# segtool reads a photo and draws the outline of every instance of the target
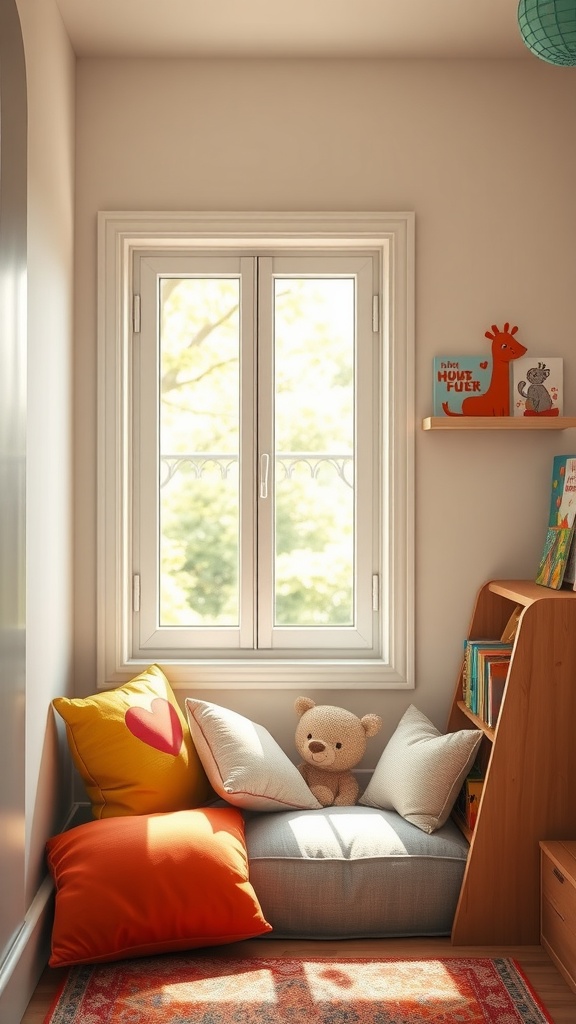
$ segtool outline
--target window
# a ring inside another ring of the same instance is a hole
[[[172,681],[196,686],[412,686],[412,361],[412,215],[294,215],[100,215],[99,462],[99,683],[119,682],[141,665],[156,661],[168,668]]]

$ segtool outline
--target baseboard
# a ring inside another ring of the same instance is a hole
[[[0,1021],[4,1024],[19,1024],[40,977],[47,963],[50,950],[50,940],[53,911],[53,884],[51,878],[46,877],[40,887],[26,915],[23,925],[3,962],[0,966]]]
[[[41,975],[47,964],[50,953],[50,943],[53,915],[54,888],[51,877],[47,876],[41,884],[25,916],[23,924],[0,965],[0,1021],[4,1024],[19,1024]],[[83,814],[83,806],[75,803],[70,812],[64,830],[73,826]]]

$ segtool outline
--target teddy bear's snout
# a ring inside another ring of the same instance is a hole
[[[319,765],[326,769],[333,765],[335,758],[335,751],[331,745],[320,740],[308,740],[305,747],[304,755],[310,764]]]
[[[325,749],[325,744],[318,741],[312,741],[308,743],[308,748],[311,753],[322,753]]]

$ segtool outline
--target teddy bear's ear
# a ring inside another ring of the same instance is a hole
[[[367,714],[361,718],[361,722],[367,737],[372,737],[379,731],[382,725],[382,720],[380,716],[373,714]]]
[[[301,696],[296,699],[295,704],[295,709],[297,713],[300,717],[307,711],[314,707],[315,707],[315,703],[312,699],[305,697]]]

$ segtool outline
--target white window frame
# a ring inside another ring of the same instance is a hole
[[[134,250],[157,253],[164,247],[189,251],[215,246],[219,249],[302,249],[312,246],[342,250],[378,250],[382,272],[380,296],[382,451],[389,454],[382,471],[382,564],[380,570],[380,598],[382,614],[381,658],[330,658],[328,652],[322,658],[250,658],[184,659],[176,655],[161,662],[174,686],[198,689],[262,688],[313,689],[410,689],[414,687],[414,213],[261,213],[103,212],[98,217],[98,496],[97,523],[97,686],[119,685],[146,666],[149,660],[131,657],[132,599],[131,534],[131,380],[133,292],[131,276]]]

